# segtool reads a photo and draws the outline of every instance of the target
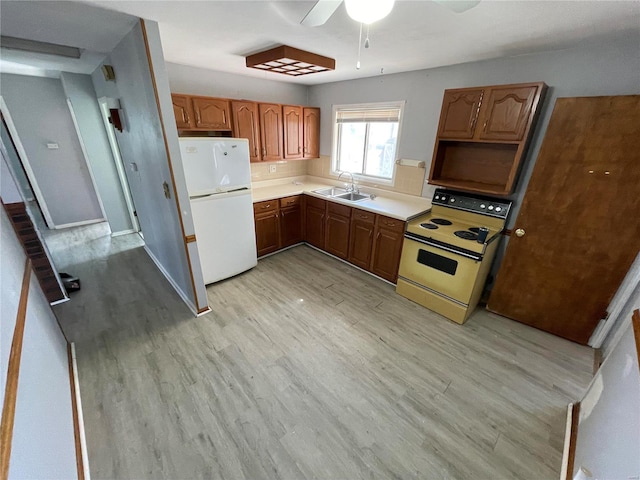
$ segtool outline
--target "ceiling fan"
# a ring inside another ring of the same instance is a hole
[[[357,21],[364,23],[371,23],[386,16],[391,10],[394,2],[390,0],[379,2],[380,6],[380,13],[374,20],[366,21],[367,18],[372,18],[376,17],[374,10],[376,9],[375,2],[367,1],[367,2],[351,0],[345,0],[348,14]],[[313,27],[324,25],[344,0],[318,0],[301,22],[302,25]],[[480,0],[431,0],[434,2],[456,13],[461,13],[470,9],[480,3]],[[359,12],[357,8],[359,3],[364,6],[363,12]]]

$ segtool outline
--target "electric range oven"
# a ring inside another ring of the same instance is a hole
[[[510,201],[437,188],[432,199],[432,211],[409,222],[405,233],[396,292],[460,324],[466,321],[479,302],[511,205]]]

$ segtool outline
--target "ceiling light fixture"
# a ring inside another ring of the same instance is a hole
[[[335,61],[334,59],[291,47],[282,45],[266,51],[251,55],[246,57],[246,66],[251,68],[278,73],[294,77],[327,71],[335,70]]]
[[[344,0],[347,13],[355,21],[366,24],[371,24],[387,16],[391,11],[394,5],[395,0]]]

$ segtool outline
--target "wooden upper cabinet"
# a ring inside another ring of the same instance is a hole
[[[285,105],[282,107],[284,128],[284,159],[299,159],[303,157],[303,107]]]
[[[192,97],[192,101],[195,119],[195,128],[209,130],[231,130],[230,101],[226,99],[207,97]]]
[[[249,143],[250,161],[255,162],[261,161],[260,148],[260,136],[258,112],[258,107],[257,103],[249,101],[231,101],[233,124],[233,133],[234,137],[247,139]]]
[[[490,89],[483,105],[484,114],[482,127],[478,134],[478,139],[487,140],[518,141],[522,139],[530,116],[533,102],[540,87],[536,84],[520,87],[508,86],[504,88],[494,88]]]
[[[303,140],[303,158],[318,158],[320,155],[319,150],[320,128],[320,109],[312,107],[303,107],[303,123],[304,127]]]
[[[473,138],[477,121],[484,90],[480,89],[464,89],[462,90],[449,90],[445,91],[440,119],[438,136],[444,138],[469,139]]]
[[[262,161],[275,161],[283,159],[283,139],[282,132],[283,128],[282,113],[282,107],[278,104],[266,104],[260,103],[259,108],[260,132],[260,139],[262,150]]]
[[[447,90],[445,92],[428,183],[465,191],[498,195],[508,195],[513,191],[524,155],[531,137],[547,87],[543,82],[533,83],[492,86]]]
[[[193,128],[193,118],[191,104],[191,99],[188,95],[172,94],[172,101],[174,114],[176,121],[176,125],[178,129],[189,129]]]

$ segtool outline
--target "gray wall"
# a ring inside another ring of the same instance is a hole
[[[79,133],[85,148],[87,159],[93,173],[97,189],[112,233],[131,231],[133,227],[127,208],[124,196],[105,129],[93,84],[90,76],[63,72],[61,78],[64,91],[71,103],[77,122]]]
[[[579,424],[575,456],[575,473],[582,465],[590,470],[595,479],[626,479],[637,478],[640,471],[640,373],[632,326],[629,320],[625,325],[624,335],[604,362],[591,384],[581,403]],[[632,300],[636,305],[640,304],[640,293]]]
[[[6,166],[7,174],[11,173],[12,177],[11,182],[15,181],[19,191],[20,199],[14,201],[18,202],[34,200],[34,195],[17,153],[12,143],[10,134],[5,126],[4,121],[0,126],[1,131],[0,138],[2,145],[2,153],[7,163]]]
[[[172,183],[170,170],[144,42],[140,24],[136,24],[132,30],[107,57],[104,62],[113,66],[116,76],[116,82],[106,82],[99,66],[91,76],[98,97],[107,96],[120,100],[124,129],[122,133],[116,131],[116,135],[139,220],[147,248],[180,290],[183,297],[196,304],[182,234],[175,196],[171,188],[171,198],[165,198],[163,188],[164,181],[171,187]]]
[[[104,217],[85,161],[60,80],[58,79],[2,74],[0,89],[15,125],[54,225],[58,226],[80,222],[100,220]],[[59,149],[51,150],[45,145],[50,142],[59,143]]]
[[[77,478],[76,458],[72,404],[67,347],[67,343],[33,272],[30,281],[18,385],[9,472],[9,478]],[[4,398],[7,367],[15,326],[25,262],[24,251],[16,236],[4,209],[0,208],[0,284],[0,298],[2,325],[0,332],[0,367],[2,372],[0,390]]]
[[[165,63],[169,77],[170,86],[172,93],[180,93],[238,99],[244,99],[265,102],[300,105],[308,105],[308,87],[291,83],[245,76],[170,63]],[[277,76],[272,73],[265,73],[266,76]]]

